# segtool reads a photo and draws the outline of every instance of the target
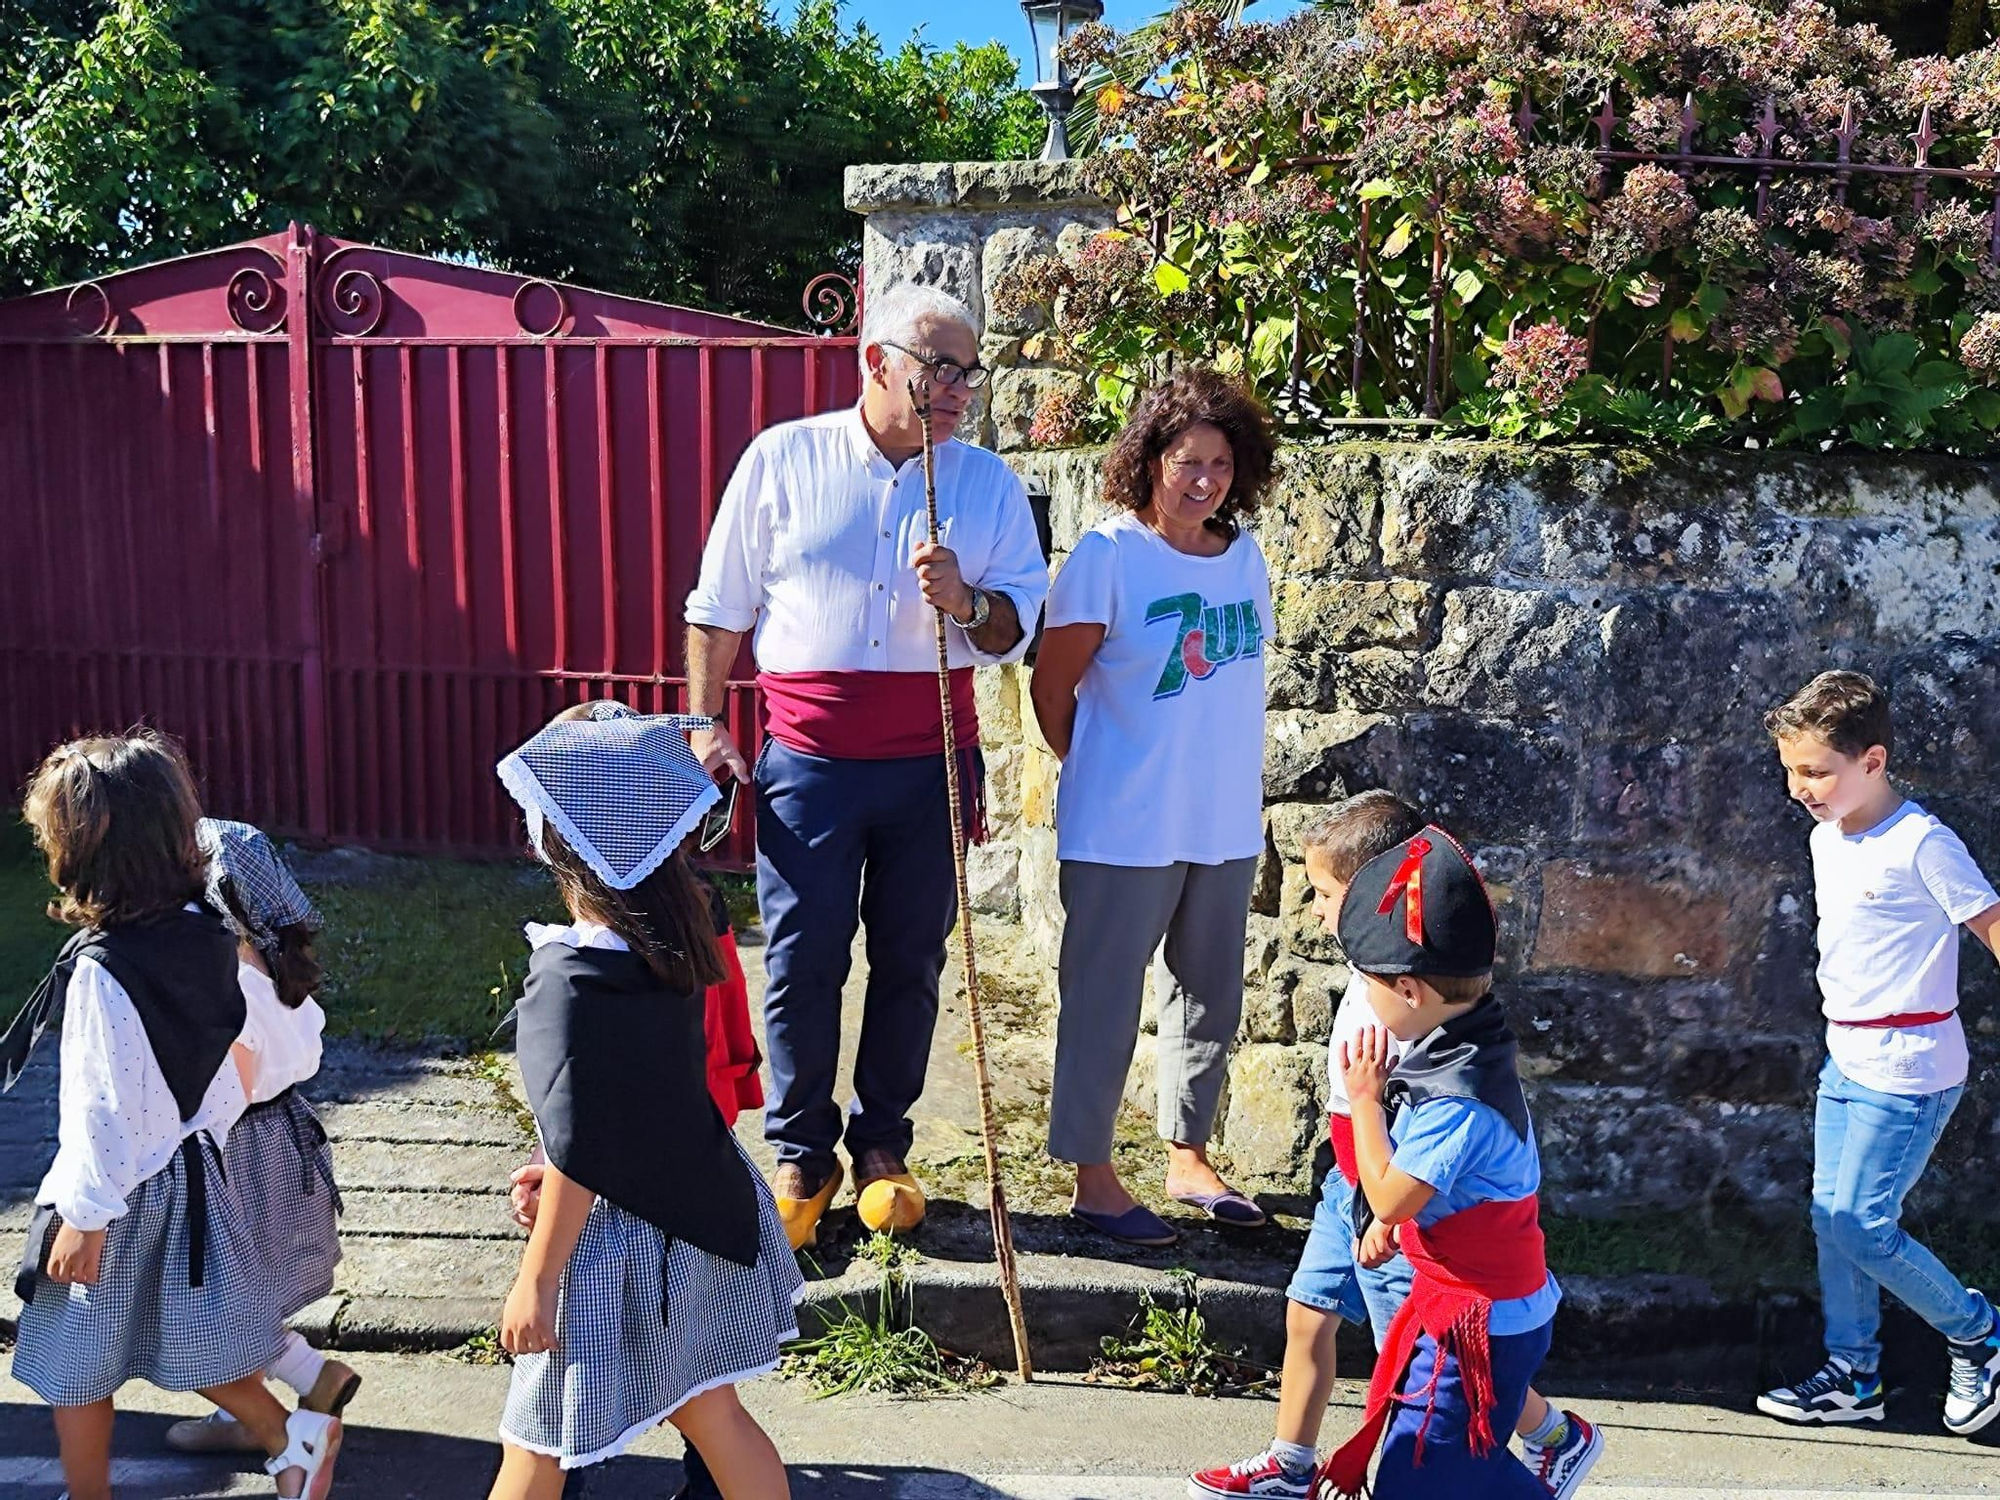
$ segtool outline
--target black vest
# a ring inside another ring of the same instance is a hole
[[[66,992],[78,959],[87,956],[104,967],[125,991],[139,1017],[156,1060],[172,1092],[183,1122],[194,1116],[245,1024],[246,1003],[237,978],[237,941],[226,925],[211,912],[179,910],[147,920],[104,930],[85,929],[72,936],[26,1006],[0,1039],[0,1091],[12,1087]]]
[[[668,989],[637,952],[573,947],[557,941],[534,950],[517,1015],[518,1056],[526,1092],[549,1159],[566,1177],[675,1238],[740,1265],[754,1265],[760,1246],[759,1190],[707,1090],[703,996]]]

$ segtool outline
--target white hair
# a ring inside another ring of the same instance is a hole
[[[864,377],[867,372],[866,349],[886,343],[913,347],[919,325],[932,321],[952,322],[968,330],[977,341],[981,331],[977,320],[968,305],[934,286],[912,282],[901,282],[880,295],[865,297],[861,333],[858,344]]]

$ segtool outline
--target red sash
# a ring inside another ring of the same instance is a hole
[[[765,696],[768,733],[792,750],[823,758],[872,760],[915,757],[942,752],[943,738],[940,698],[936,675],[928,672],[817,671],[788,673],[759,673],[758,682]],[[956,741],[962,750],[978,745],[978,721],[971,668],[959,668],[949,672]]]
[[[1469,1409],[1467,1435],[1473,1454],[1484,1456],[1496,1446],[1490,1418],[1494,1399],[1488,1320],[1494,1302],[1531,1296],[1546,1284],[1547,1270],[1536,1195],[1518,1201],[1486,1203],[1455,1213],[1420,1231],[1413,1220],[1400,1226],[1400,1245],[1415,1273],[1412,1291],[1391,1324],[1375,1367],[1360,1430],[1327,1460],[1316,1481],[1344,1498],[1362,1494],[1369,1464],[1386,1428],[1390,1408],[1422,1334],[1456,1357]],[[1424,1433],[1434,1410],[1441,1358],[1426,1389],[1401,1396],[1406,1404],[1426,1403],[1426,1417],[1418,1435],[1417,1460],[1421,1462]]]
[[[1916,1027],[1937,1024],[1950,1019],[1957,1013],[1953,1011],[1911,1013],[1861,1020],[1846,1020],[1829,1018],[1832,1025],[1860,1029],[1895,1029]]]
[[[919,672],[817,671],[758,674],[765,700],[767,733],[798,753],[829,759],[888,760],[939,754],[943,748],[942,710],[936,674]],[[982,844],[987,836],[985,790],[979,754],[979,726],[971,668],[956,668],[948,673],[967,843]]]
[[[1351,1116],[1329,1111],[1329,1132],[1331,1148],[1337,1169],[1350,1188],[1359,1184],[1358,1163],[1353,1122]]]

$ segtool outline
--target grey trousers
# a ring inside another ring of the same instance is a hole
[[[1148,966],[1158,955],[1157,1124],[1162,1140],[1204,1144],[1212,1128],[1242,1007],[1245,932],[1257,860],[1252,857],[1219,864],[1127,867],[1064,860],[1060,867],[1060,892],[1066,915],[1059,964],[1060,1001],[1048,1147],[1056,1159],[1093,1166],[1111,1161],[1115,1121],[1138,1036]]]

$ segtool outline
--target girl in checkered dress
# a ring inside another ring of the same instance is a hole
[[[783,1466],[769,1439],[738,1402],[733,1385],[775,1368],[783,1343],[797,1335],[795,1304],[804,1286],[769,1192],[723,1123],[707,1088],[703,988],[723,977],[707,905],[682,846],[709,847],[728,826],[721,795],[686,745],[688,718],[642,717],[610,703],[553,722],[500,764],[501,781],[525,810],[531,842],[555,878],[572,922],[528,929],[533,951],[517,1017],[521,1075],[548,1163],[523,1264],[501,1316],[502,1345],[517,1358],[500,1431],[504,1453],[492,1500],[557,1500],[567,1471],[613,1457],[661,1421],[672,1421],[698,1449],[727,1500],[769,1500],[790,1495]]]
[[[279,1496],[322,1500],[330,1488],[342,1425],[324,1413],[286,1413],[262,1382],[283,1333],[278,1305],[250,1215],[220,1163],[225,1141],[244,1112],[261,1044],[237,979],[236,938],[201,902],[206,877],[193,782],[176,746],[151,732],[76,741],[53,752],[30,785],[23,811],[61,895],[51,914],[80,928],[0,1045],[0,1086],[12,1086],[59,1003],[63,1008],[57,1152],[39,1190],[16,1289],[23,1301],[12,1374],[51,1404],[70,1500],[108,1500],[114,1392],[130,1378],[201,1394],[236,1417],[264,1453]]]
[[[207,900],[238,938],[238,976],[250,1013],[257,1068],[246,1112],[229,1134],[223,1161],[264,1249],[281,1316],[287,1320],[331,1292],[341,1252],[336,1223],[340,1203],[327,1134],[298,1087],[317,1074],[325,1015],[312,996],[322,974],[313,941],[323,922],[266,834],[246,823],[206,818],[200,823],[201,844],[208,858]],[[322,1357],[296,1330],[286,1329],[282,1351],[265,1372],[298,1394],[300,1409],[341,1417],[360,1384],[360,1376],[343,1362]],[[168,1445],[185,1452],[253,1451],[257,1440],[220,1408],[207,1417],[174,1423],[165,1433]]]

